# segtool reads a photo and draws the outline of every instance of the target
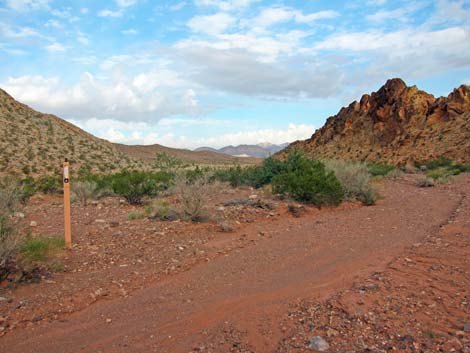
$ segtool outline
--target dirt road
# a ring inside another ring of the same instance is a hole
[[[460,178],[453,186],[423,189],[406,182],[384,182],[381,191],[383,198],[376,206],[337,210],[310,216],[280,220],[261,227],[253,224],[247,232],[260,235],[264,240],[206,263],[198,264],[188,271],[167,278],[132,294],[129,298],[100,302],[70,316],[66,319],[14,331],[0,340],[0,352],[16,353],[101,352],[189,352],[194,350],[218,352],[241,351],[270,352],[275,350],[283,333],[279,323],[289,309],[290,304],[300,299],[323,298],[339,290],[350,287],[356,278],[363,277],[383,268],[406,247],[422,240],[450,218],[462,198],[459,183],[468,183],[468,175]]]

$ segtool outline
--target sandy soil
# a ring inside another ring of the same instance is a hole
[[[468,351],[469,332],[464,332],[464,324],[470,322],[469,264],[470,176],[462,175],[449,185],[426,189],[415,187],[412,180],[384,181],[381,185],[382,199],[373,207],[345,204],[336,209],[309,209],[298,219],[286,212],[286,204],[278,200],[276,210],[256,209],[245,207],[227,207],[222,211],[239,220],[233,233],[220,233],[213,224],[193,225],[177,222],[126,221],[128,206],[110,203],[78,210],[75,229],[77,245],[63,259],[67,271],[37,283],[6,290],[5,301],[0,302],[4,336],[0,340],[0,352],[220,352],[309,352],[309,339],[314,336],[322,336],[336,352],[389,351]],[[37,232],[43,234],[60,230],[60,201],[45,199],[29,206],[27,217],[38,222]],[[213,200],[213,213],[223,200]],[[226,199],[242,197],[238,194],[221,196]],[[247,197],[253,192],[245,189],[243,197]]]

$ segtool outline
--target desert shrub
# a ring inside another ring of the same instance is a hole
[[[36,182],[36,190],[43,193],[48,194],[59,193],[62,189],[63,188],[62,184],[62,180],[60,176],[41,176]]]
[[[218,219],[217,222],[218,230],[221,232],[232,232],[234,229],[232,224],[229,220],[223,219]]]
[[[438,158],[434,160],[429,161],[425,163],[424,164],[428,170],[433,170],[439,168],[445,167],[449,167],[453,164],[452,160],[446,157],[441,156],[441,157]]]
[[[368,165],[369,173],[373,176],[384,176],[391,172],[391,171],[395,169],[395,167],[391,165],[385,164],[370,164]]]
[[[304,155],[296,152],[288,156],[285,162],[285,170],[272,179],[273,192],[281,194],[286,194],[298,201],[311,203],[317,206],[328,205],[338,205],[342,200],[343,196],[343,192],[341,184],[332,171],[326,170],[325,165],[319,161],[311,160]]]
[[[15,212],[19,201],[18,194],[18,184],[11,179],[4,179],[0,184],[0,281],[8,275],[10,268],[10,263],[16,253],[19,239],[19,236],[16,228],[11,219],[11,215]]]
[[[470,172],[470,164],[456,164],[452,166],[452,170],[453,169],[460,171],[462,173],[466,172]]]
[[[149,216],[150,219],[157,219],[163,221],[172,221],[178,219],[179,217],[178,213],[173,209],[171,207],[168,201],[160,200],[159,201],[155,201],[151,207],[150,213]]]
[[[434,179],[428,177],[424,177],[422,178],[421,178],[416,181],[416,185],[419,187],[433,187],[435,184]]]
[[[192,182],[180,175],[176,180],[174,188],[174,191],[179,201],[179,204],[181,208],[181,214],[183,218],[196,222],[201,222],[208,218],[207,207],[207,199],[210,192],[210,182],[208,177],[199,178]]]
[[[128,220],[132,220],[141,219],[145,217],[145,212],[136,210],[138,211],[132,211],[128,213]]]
[[[161,172],[159,173],[151,173],[136,171],[123,171],[123,172],[116,174],[111,177],[112,183],[111,182],[113,192],[123,197],[131,204],[141,204],[144,197],[155,197],[161,189],[168,187],[170,179],[169,174]]]
[[[97,197],[98,196],[97,192],[98,188],[96,183],[92,181],[78,181],[72,184],[72,186],[73,193],[74,193],[80,201],[83,206],[86,206],[89,199],[93,199]]]
[[[34,179],[31,177],[27,177],[22,180],[21,181],[20,186],[21,184],[21,191],[19,197],[20,202],[24,204],[28,201],[31,196],[35,193],[36,189],[36,185]]]
[[[168,173],[174,175],[178,170],[182,168],[184,164],[183,161],[175,157],[169,155],[165,153],[157,153],[155,159],[154,163],[154,167],[160,171]]]
[[[35,264],[39,262],[44,262],[54,255],[58,250],[62,249],[65,245],[64,239],[62,236],[40,237],[34,237],[30,235],[24,238],[19,247],[19,252],[24,265],[30,265]]]
[[[377,197],[377,193],[371,183],[370,176],[367,165],[363,163],[359,162],[336,160],[331,160],[326,162],[325,161],[327,170],[333,171],[336,177],[340,182],[343,190],[345,199],[350,200],[359,200],[366,205],[371,205],[375,203]]]
[[[395,168],[386,175],[386,177],[392,179],[392,180],[396,180],[402,178],[404,176],[405,172],[403,170],[396,168]]]

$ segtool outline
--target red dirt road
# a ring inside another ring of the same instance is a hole
[[[275,350],[283,334],[279,323],[288,310],[290,304],[301,299],[313,299],[324,298],[336,291],[350,287],[356,278],[361,278],[383,268],[406,247],[420,241],[447,221],[457,207],[462,196],[458,185],[470,181],[467,174],[450,186],[421,189],[407,182],[383,182],[381,193],[384,198],[376,206],[337,210],[299,218],[281,219],[259,228],[255,223],[246,232],[255,234],[261,232],[264,240],[208,262],[197,265],[188,271],[172,276],[133,293],[129,298],[97,303],[62,320],[17,330],[0,339],[0,352],[11,353],[110,352],[189,352],[195,349],[214,352],[244,351],[271,352]]]

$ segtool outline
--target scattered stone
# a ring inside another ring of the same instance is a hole
[[[465,332],[470,332],[470,323],[465,323],[463,330]]]
[[[37,227],[37,225],[38,225],[36,221],[31,221],[30,223],[30,227]]]
[[[109,224],[111,228],[117,227],[119,226],[119,222],[117,221],[111,221]]]
[[[96,218],[95,223],[98,223],[103,224],[107,222],[103,219],[97,219]]]
[[[24,213],[20,212],[15,212],[14,215],[14,217],[19,218],[23,218],[25,217]]]
[[[108,324],[112,322],[112,319],[111,318],[107,318],[106,320],[106,324],[107,322]]]
[[[309,349],[321,352],[323,352],[329,349],[329,345],[322,337],[318,336],[315,336],[310,339]]]

